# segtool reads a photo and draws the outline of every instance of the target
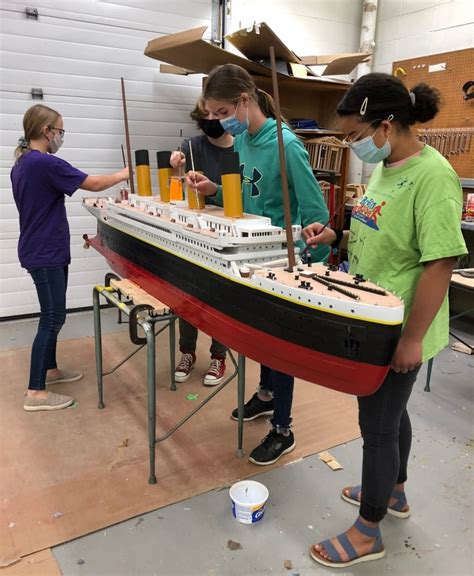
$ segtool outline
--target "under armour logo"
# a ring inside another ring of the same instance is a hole
[[[260,192],[259,188],[257,184],[263,176],[255,166],[252,171],[252,178],[244,175],[245,163],[240,165],[241,176],[243,184],[251,186],[250,197],[256,197],[260,196]]]

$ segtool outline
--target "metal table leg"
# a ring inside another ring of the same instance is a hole
[[[430,383],[432,370],[433,362],[434,359],[432,357],[428,362],[427,369],[427,374],[425,387],[423,391],[430,392]]]
[[[175,379],[175,348],[176,344],[175,340],[175,328],[176,318],[174,317],[169,320],[168,329],[169,327],[169,337],[170,359],[170,380],[171,384],[170,386],[170,390],[175,391],[177,390]]]
[[[102,410],[105,406],[103,399],[103,366],[102,343],[101,323],[100,306],[100,292],[96,286],[93,291],[93,305],[94,327],[95,346],[96,368],[99,401],[98,408]]]
[[[244,410],[245,388],[245,356],[238,354],[238,372],[237,376],[238,380],[237,394],[238,406],[238,438],[237,457],[244,457],[243,446],[243,424]]]
[[[148,419],[149,458],[149,464],[150,468],[149,477],[149,483],[154,485],[157,481],[155,471],[155,454],[156,432],[156,381],[155,340],[155,335],[153,327],[146,321],[139,322],[145,333],[147,341],[147,384],[148,392],[147,397]]]

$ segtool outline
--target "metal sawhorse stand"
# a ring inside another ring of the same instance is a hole
[[[155,451],[156,445],[169,437],[202,408],[231,381],[237,376],[238,388],[238,438],[237,457],[243,457],[243,419],[245,388],[245,357],[239,353],[237,363],[231,350],[227,351],[234,367],[233,372],[200,403],[189,413],[180,420],[169,430],[161,436],[156,437],[156,337],[167,328],[169,329],[170,363],[170,389],[176,392],[176,386],[174,378],[175,356],[175,324],[177,317],[172,311],[159,315],[154,315],[153,307],[147,304],[135,304],[121,299],[121,292],[109,284],[112,279],[121,280],[112,274],[106,274],[105,285],[95,285],[93,292],[93,302],[96,366],[99,402],[99,409],[105,408],[103,386],[103,378],[113,373],[143,348],[147,347],[147,401],[148,423],[149,463],[149,484],[157,483],[155,471]],[[103,372],[103,361],[101,319],[100,296],[104,298],[107,302],[118,309],[120,323],[122,313],[128,317],[129,333],[131,341],[139,346],[110,370]],[[145,338],[138,336],[138,325],[144,330]],[[155,325],[160,323],[162,327],[155,332]]]

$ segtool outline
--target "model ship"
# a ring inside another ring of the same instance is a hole
[[[356,395],[366,395],[374,392],[381,384],[387,372],[401,332],[404,308],[399,298],[360,276],[354,277],[326,264],[303,264],[296,253],[297,264],[290,273],[287,266],[287,235],[285,229],[272,225],[269,218],[242,213],[239,173],[232,174],[223,167],[224,208],[207,204],[203,209],[189,194],[189,200],[170,201],[166,185],[162,184],[160,196],[151,196],[148,184],[142,188],[148,195],[140,195],[140,177],[138,194],[131,194],[125,199],[84,199],[84,205],[97,219],[97,236],[88,242],[105,257],[115,273],[131,280],[167,305],[178,315],[209,335],[245,356],[278,370],[317,384]],[[300,226],[292,226],[293,235],[297,240],[302,232]]]

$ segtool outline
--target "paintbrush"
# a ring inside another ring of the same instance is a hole
[[[189,142],[190,158],[191,162],[191,166],[193,174],[194,176],[195,174],[195,169],[191,140],[190,138]],[[196,201],[199,212],[200,207],[199,200],[199,192],[196,184],[195,179],[193,180],[194,184],[194,189],[196,196]]]
[[[182,149],[182,135],[183,131],[181,128],[180,133],[180,142],[179,147],[180,157],[180,161],[183,154]],[[179,176],[181,180],[183,178],[182,171],[182,163],[180,163],[179,168]]]
[[[191,139],[189,139],[189,146],[190,154],[191,166],[193,174],[194,175],[195,173],[195,169],[193,155]],[[194,184],[195,184],[194,188],[196,193],[198,193],[195,180],[193,180]]]

